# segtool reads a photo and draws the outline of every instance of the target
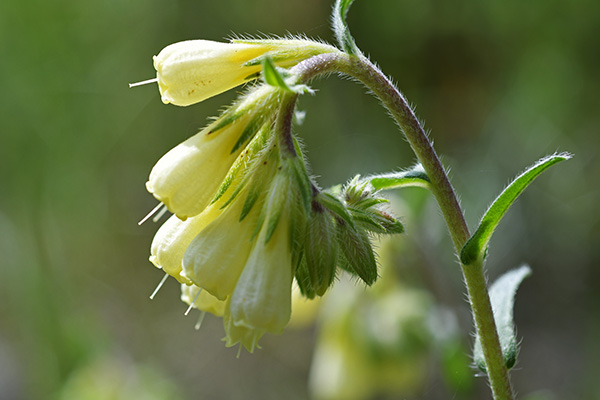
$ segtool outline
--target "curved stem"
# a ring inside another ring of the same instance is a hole
[[[298,75],[300,81],[305,82],[321,74],[335,72],[344,74],[356,79],[365,85],[380,100],[396,121],[426,172],[431,182],[431,189],[439,205],[444,217],[456,250],[458,254],[470,235],[469,230],[452,185],[432,145],[420,123],[402,94],[380,70],[363,56],[353,56],[340,52],[319,55],[306,60],[292,68],[292,72]],[[469,296],[477,331],[480,336],[490,382],[495,399],[510,400],[514,398],[511,387],[508,372],[505,366],[488,292],[482,264],[475,265],[461,265]]]

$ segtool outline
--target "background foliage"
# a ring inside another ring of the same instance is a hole
[[[153,77],[152,56],[174,41],[196,38],[219,40],[237,34],[273,34],[302,33],[332,41],[328,23],[331,2],[322,0],[287,1],[113,0],[6,1],[0,2],[0,72],[3,94],[0,98],[0,251],[2,258],[0,286],[0,398],[117,398],[133,392],[141,398],[272,399],[304,399],[315,331],[290,329],[282,336],[264,338],[262,351],[235,359],[236,350],[223,348],[220,320],[207,318],[200,333],[193,330],[194,320],[184,317],[177,284],[171,280],[152,303],[147,298],[162,275],[146,260],[155,226],[135,224],[155,204],[143,185],[154,162],[170,148],[195,132],[235,94],[224,94],[188,109],[162,105],[154,85],[130,90],[126,83]],[[448,166],[472,227],[507,180],[542,156],[558,150],[572,152],[577,156],[539,179],[514,206],[494,237],[488,263],[490,279],[526,261],[534,270],[517,295],[515,317],[523,343],[520,361],[512,376],[519,394],[542,390],[551,398],[600,398],[597,383],[600,353],[599,249],[598,179],[600,58],[600,2],[589,0],[479,1],[475,0],[356,1],[348,20],[359,47],[395,79],[424,121]],[[323,186],[343,182],[357,173],[381,172],[409,165],[414,161],[406,144],[375,100],[347,81],[332,79],[315,83],[317,97],[304,97],[299,106],[308,112],[305,124],[296,130],[304,137],[313,169]],[[439,303],[456,308],[463,333],[472,330],[459,271],[437,209],[417,188],[402,193],[407,230],[401,262],[415,266]],[[421,398],[448,398],[432,364]],[[487,392],[483,378],[469,396]]]

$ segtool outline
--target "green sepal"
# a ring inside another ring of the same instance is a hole
[[[288,208],[291,204],[290,193],[290,181],[289,177],[281,169],[275,176],[271,185],[265,205],[266,213],[267,232],[265,238],[265,244],[268,243],[276,229],[282,215],[283,210]]]
[[[374,188],[380,190],[401,188],[408,187],[415,187],[430,188],[430,180],[423,168],[420,164],[418,164],[409,169],[396,172],[382,174],[370,176],[366,178],[372,184]]]
[[[342,202],[335,196],[327,192],[321,192],[317,195],[317,199],[319,203],[320,203],[336,216],[343,221],[348,224],[351,228],[355,227],[353,219],[348,210]]]
[[[304,256],[304,252],[300,252],[300,258],[296,264],[294,275],[299,288],[302,295],[307,298],[311,299],[315,298],[317,294],[315,289],[312,285],[306,261]]]
[[[285,81],[285,79],[282,74],[277,68],[274,64],[272,58],[268,56],[263,58],[262,62],[263,74],[264,81],[268,84],[275,87],[291,92],[291,90]]]
[[[247,124],[239,138],[230,152],[233,153],[243,146],[247,141],[251,140],[264,124],[266,119],[265,116],[260,113],[256,114],[252,118]]]
[[[386,233],[384,228],[374,216],[370,213],[364,210],[349,208],[350,213],[355,224],[356,224],[362,228],[375,233]]]
[[[304,250],[305,252],[305,263],[311,290],[318,296],[322,296],[332,284],[336,276],[338,244],[337,243],[336,223],[331,214],[326,212],[325,208],[315,202],[307,222]]]
[[[287,80],[294,80],[292,75],[286,70],[276,67],[271,56],[267,56],[262,60],[263,74],[263,80],[269,85],[291,93],[303,94],[308,93],[312,94],[315,92],[305,84],[295,84],[289,85]]]
[[[524,265],[519,268],[508,272],[501,276],[491,287],[489,293],[503,356],[506,368],[509,369],[515,365],[517,358],[519,348],[515,333],[513,318],[514,299],[518,288],[524,278],[531,274],[530,266]],[[476,334],[473,352],[474,363],[482,372],[486,373],[486,366],[480,339],[480,335]]]
[[[355,229],[344,223],[337,222],[337,240],[340,251],[339,266],[362,279],[368,286],[372,285],[376,280],[378,276],[377,271],[377,264],[375,258],[373,249],[367,232],[359,228]]]
[[[469,265],[478,260],[483,260],[487,251],[488,244],[495,229],[509,208],[523,191],[534,179],[551,166],[559,162],[570,159],[572,155],[568,153],[561,153],[546,157],[540,160],[516,178],[503,191],[494,201],[490,206],[482,218],[474,234],[470,237],[461,250],[460,255],[460,259],[463,265]]]
[[[301,202],[306,212],[309,212],[313,195],[312,190],[312,185],[304,164],[301,153],[298,157],[288,158],[285,161],[293,177],[295,185],[299,191]]]
[[[210,125],[209,135],[217,131],[224,128],[240,118],[243,114],[242,112],[238,112],[238,110],[233,109],[229,109],[223,113],[217,120]]]
[[[343,51],[352,55],[362,55],[356,44],[355,41],[350,32],[346,21],[346,17],[349,9],[354,0],[336,0],[333,11],[332,20],[333,29],[338,43]]]
[[[240,193],[245,188],[249,188],[241,216],[240,221],[247,215],[258,199],[257,195],[261,195],[264,191],[265,186],[269,183],[277,169],[271,166],[277,161],[277,154],[274,150],[272,143],[273,138],[270,136],[271,141],[265,144],[263,148],[252,158],[250,164],[244,167],[243,176],[231,195],[221,207],[222,209],[228,206]]]
[[[225,194],[239,173],[244,174],[247,170],[247,166],[252,164],[253,161],[259,153],[265,146],[269,137],[270,130],[268,125],[265,123],[254,137],[243,152],[237,158],[224,179],[212,200],[211,204],[215,203],[218,200]]]

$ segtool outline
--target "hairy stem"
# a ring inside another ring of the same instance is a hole
[[[380,70],[363,56],[353,56],[340,52],[319,55],[302,62],[293,68],[292,72],[298,74],[300,80],[305,82],[321,74],[335,72],[347,75],[363,83],[385,106],[396,121],[426,172],[431,182],[431,190],[439,205],[458,254],[470,235],[470,234],[456,195],[445,170],[423,128],[402,94]],[[468,291],[477,331],[480,336],[488,374],[495,400],[510,400],[514,398],[511,387],[508,372],[505,366],[486,283],[482,264],[475,265],[461,265]]]

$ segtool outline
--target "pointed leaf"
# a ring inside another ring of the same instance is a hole
[[[543,158],[520,175],[511,183],[505,189],[494,201],[483,216],[479,225],[474,233],[462,248],[460,255],[461,262],[465,265],[469,265],[479,259],[484,260],[489,241],[496,227],[509,208],[523,191],[534,179],[551,166],[559,162],[570,159],[572,156],[567,153],[560,153]]]
[[[354,0],[336,0],[334,7],[332,18],[333,29],[338,43],[344,52],[353,55],[360,55],[361,53],[356,44],[348,28],[346,20],[347,12]]]
[[[379,190],[400,188],[407,187],[418,187],[429,188],[430,182],[429,178],[420,164],[419,164],[410,169],[396,172],[395,172],[371,176],[366,178],[370,181],[374,188]]]
[[[513,317],[514,298],[517,290],[523,279],[531,274],[530,266],[524,265],[506,273],[497,280],[490,288],[490,297],[503,355],[506,367],[509,369],[515,365],[518,353],[518,344],[515,333]],[[482,349],[479,334],[475,339],[473,354],[475,364],[481,371],[486,372],[485,362]]]

